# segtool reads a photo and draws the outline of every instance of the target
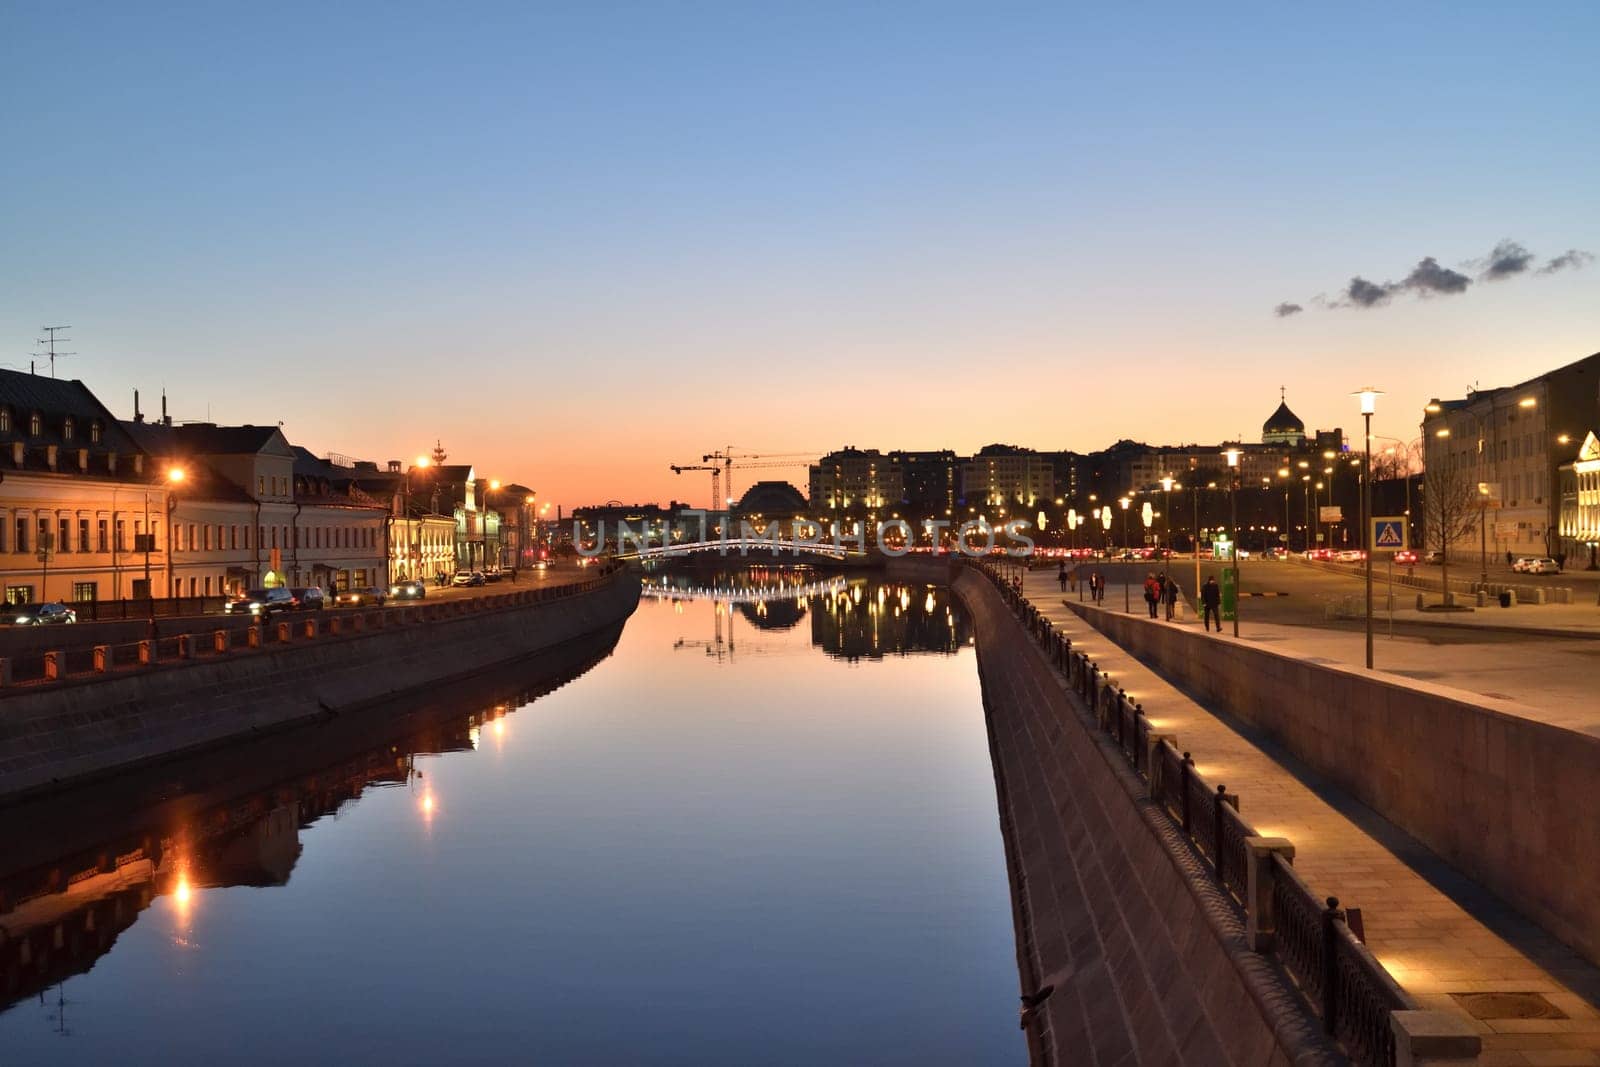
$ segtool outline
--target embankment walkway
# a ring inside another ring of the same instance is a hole
[[[1029,573],[1024,591],[1058,630],[1071,638],[1075,649],[1086,650],[1144,709],[1154,728],[1175,737],[1178,748],[1190,751],[1201,774],[1241,797],[1243,813],[1262,835],[1286,837],[1296,845],[1295,868],[1316,892],[1338,897],[1344,906],[1361,908],[1367,945],[1390,972],[1425,1007],[1466,1016],[1483,1037],[1483,1064],[1518,1065],[1600,1065],[1600,970],[1363,806],[1318,784],[1294,760],[1257,741],[1181,692],[1066,608],[1053,572]],[[1527,1015],[1528,999],[1472,998],[1484,993],[1537,993],[1563,1017],[1505,1018],[1506,1012]]]

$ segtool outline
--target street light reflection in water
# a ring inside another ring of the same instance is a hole
[[[31,857],[28,868],[1,872],[0,975],[13,978],[0,1013],[0,1047],[19,1062],[202,1062],[226,1047],[229,1062],[540,1060],[546,1062],[1017,1062],[1027,1054],[1014,1023],[1017,981],[1009,896],[968,620],[945,588],[865,579],[744,571],[709,577],[714,600],[662,589],[644,599],[617,643],[562,674],[528,681],[538,700],[494,698],[408,721],[405,732],[272,741],[271,759],[218,755],[195,787],[115,820],[120,837],[104,838],[111,786],[27,823],[0,821],[0,834],[40,828],[10,855]],[[163,896],[179,921],[178,933],[139,919]],[[62,1009],[74,1019],[68,1041],[52,1023]]]

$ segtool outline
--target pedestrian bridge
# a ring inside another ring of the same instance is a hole
[[[841,561],[867,558],[864,551],[849,549],[833,542],[809,542],[801,540],[779,540],[758,537],[750,538],[741,537],[639,547],[635,545],[614,554],[616,559],[650,561],[710,554],[729,556],[790,556],[798,558],[824,558]]]

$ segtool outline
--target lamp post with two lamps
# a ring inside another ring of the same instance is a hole
[[[1230,529],[1231,570],[1233,599],[1232,606],[1232,624],[1233,636],[1237,637],[1239,633],[1239,533],[1237,522],[1237,512],[1236,499],[1241,470],[1242,450],[1237,448],[1229,448],[1224,453],[1229,471]]]
[[[1130,536],[1128,526],[1128,512],[1131,502],[1130,496],[1121,496],[1118,501],[1123,514],[1124,544],[1123,551],[1125,556],[1129,554]],[[1125,558],[1121,563],[1125,593],[1125,613],[1131,613],[1131,597],[1129,585],[1130,573],[1130,564]]]

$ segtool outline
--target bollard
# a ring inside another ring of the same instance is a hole
[[[253,624],[246,629],[246,643],[248,648],[259,648],[261,644],[261,627],[257,624]]]
[[[93,655],[94,669],[96,673],[106,673],[110,671],[112,666],[112,658],[109,645],[95,645],[93,649]]]
[[[1395,1067],[1443,1067],[1478,1063],[1482,1044],[1481,1037],[1469,1022],[1452,1012],[1420,1010],[1398,1010],[1390,1013],[1389,1020],[1395,1039]]]
[[[290,623],[286,622],[279,622],[277,625],[277,641],[281,643],[287,643],[291,641],[292,628]]]
[[[301,631],[303,636],[308,639],[314,639],[317,635],[317,622],[313,619],[309,619],[303,621]]]
[[[1243,839],[1248,855],[1246,914],[1247,922],[1247,937],[1253,950],[1259,953],[1272,952],[1275,947],[1275,919],[1272,908],[1273,890],[1273,855],[1282,855],[1285,860],[1292,863],[1295,853],[1294,845],[1286,838],[1253,836]]]
[[[192,656],[191,640],[190,634],[180,634],[177,638],[177,656],[181,659],[186,659]]]
[[[364,630],[366,623],[366,616],[360,613],[356,613],[351,616],[350,621],[350,627],[352,632],[359,633]]]
[[[158,657],[158,648],[156,642],[146,639],[138,642],[138,656],[140,665],[149,666],[156,664]]]
[[[224,630],[215,630],[213,636],[213,649],[215,653],[225,653],[229,651],[230,644],[228,631]]]
[[[64,653],[60,651],[48,651],[43,654],[44,679],[50,681],[59,680],[64,673]]]
[[[337,635],[341,633],[342,629],[342,620],[336,616],[327,620],[325,629],[328,634],[333,635]]]

